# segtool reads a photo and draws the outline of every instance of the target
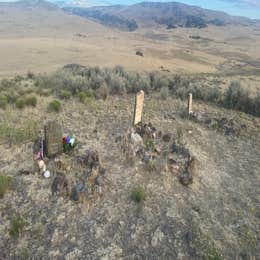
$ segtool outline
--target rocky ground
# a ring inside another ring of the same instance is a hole
[[[241,129],[239,136],[227,135],[214,126],[186,119],[182,117],[186,104],[175,99],[160,100],[158,96],[146,97],[143,120],[151,123],[159,130],[170,133],[176,138],[183,138],[183,143],[198,160],[198,166],[192,184],[184,187],[171,172],[148,171],[138,158],[133,164],[127,161],[116,138],[124,135],[131,125],[134,100],[133,95],[124,97],[110,97],[105,101],[94,101],[86,106],[75,100],[64,101],[62,113],[56,114],[47,113],[46,108],[50,98],[42,98],[36,107],[10,113],[18,118],[21,124],[29,119],[37,121],[37,126],[40,130],[48,119],[56,119],[62,124],[64,133],[75,134],[79,144],[74,153],[81,154],[88,149],[98,150],[101,162],[106,169],[108,189],[92,203],[77,204],[68,198],[51,194],[51,184],[54,178],[45,179],[38,174],[21,175],[17,172],[22,169],[32,169],[33,163],[32,142],[10,146],[4,142],[0,145],[0,158],[1,174],[13,176],[15,184],[13,190],[8,191],[0,201],[0,259],[219,259],[250,259],[259,257],[259,213],[260,131],[260,120],[241,113],[195,103],[194,111],[203,111],[213,118],[226,117],[247,126]],[[18,238],[13,238],[9,233],[12,217],[20,215],[26,223]],[[132,189],[138,186],[145,187],[146,199],[138,204],[130,199]],[[0,116],[4,121],[4,111]]]

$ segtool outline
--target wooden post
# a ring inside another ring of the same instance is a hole
[[[136,94],[135,103],[134,115],[133,124],[134,126],[140,122],[142,121],[142,113],[144,102],[144,91],[141,90],[141,91]]]
[[[192,93],[189,93],[188,104],[188,113],[189,117],[190,115],[193,111],[192,110]]]
[[[44,128],[45,136],[45,141],[46,153],[48,157],[54,157],[54,156],[63,152],[62,135],[62,129],[60,125],[55,121],[51,121],[47,123]]]

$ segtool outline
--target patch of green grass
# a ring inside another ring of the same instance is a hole
[[[18,238],[21,234],[26,224],[26,223],[22,217],[18,216],[14,216],[11,221],[9,233],[12,238]]]
[[[86,93],[82,91],[83,92],[79,92],[78,95],[79,101],[84,104],[87,96],[86,97]]]
[[[131,195],[131,199],[137,203],[139,203],[145,200],[146,194],[145,196],[145,191],[143,187],[137,187],[133,189]]]
[[[216,129],[218,128],[218,123],[216,121],[212,121],[210,125],[210,128],[215,130]]]
[[[26,106],[29,106],[36,107],[37,103],[37,98],[34,96],[30,96],[26,98],[25,101]]]
[[[26,104],[25,103],[25,99],[21,97],[22,98],[17,99],[15,103],[16,107],[19,109],[23,109],[24,108]]]
[[[13,180],[11,176],[0,175],[0,199],[4,197],[5,193],[12,188],[12,180]]]
[[[20,144],[25,142],[34,140],[37,136],[38,132],[38,124],[36,121],[30,120],[26,120],[21,126],[9,125],[5,123],[0,124],[0,140],[6,141],[10,144]]]
[[[50,102],[47,109],[49,113],[50,112],[55,112],[57,113],[61,111],[61,104],[58,100],[54,100]]]

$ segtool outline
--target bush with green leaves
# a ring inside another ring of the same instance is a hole
[[[67,100],[71,98],[71,92],[70,92],[66,90],[62,90],[59,94],[59,97],[62,99]]]
[[[80,102],[83,103],[85,103],[85,101],[87,97],[86,93],[83,91],[82,91],[78,93],[78,97]]]
[[[208,84],[202,83],[204,79],[203,76],[167,74],[158,72],[144,73],[126,71],[122,66],[117,66],[113,69],[106,68],[102,69],[97,67],[86,67],[75,64],[70,64],[52,74],[36,75],[33,76],[34,85],[38,88],[38,94],[45,95],[42,90],[48,89],[48,93],[66,99],[70,96],[77,96],[82,103],[85,103],[88,96],[106,99],[108,94],[117,95],[121,95],[125,93],[132,93],[136,94],[141,89],[148,93],[152,91],[159,91],[163,100],[169,95],[186,100],[189,93],[192,93],[194,99],[210,102],[231,109],[239,110],[253,115],[260,116],[260,94],[253,97],[249,95],[248,91],[243,88],[239,82],[232,82],[224,94],[217,86],[208,86]],[[18,83],[13,80],[2,80],[0,86],[0,90],[12,90],[14,94],[8,95],[5,93],[9,103],[14,103],[17,99],[17,92],[25,93],[28,91],[17,87]]]
[[[57,113],[61,111],[61,104],[58,100],[54,100],[50,102],[47,109],[49,113],[50,112],[55,112]]]
[[[4,95],[1,95],[0,93],[0,108],[5,110],[8,102],[7,99],[8,98]]]
[[[37,99],[36,96],[28,96],[30,97],[26,97],[25,102],[26,106],[36,107],[37,103]]]
[[[146,194],[145,196],[145,191],[143,187],[140,186],[135,188],[132,191],[131,195],[131,199],[136,202],[139,203],[145,200]]]
[[[11,221],[10,226],[10,228],[9,233],[12,238],[18,238],[21,234],[26,224],[26,223],[22,217],[20,216],[14,216]]]
[[[126,79],[121,77],[118,75],[114,74],[114,75],[112,74],[110,78],[108,83],[110,87],[110,91],[113,95],[117,94],[121,95],[126,92]]]
[[[18,109],[23,109],[25,106],[26,105],[25,100],[23,97],[19,97],[21,98],[17,99],[15,104]]]
[[[245,101],[248,101],[248,92],[243,89],[239,81],[235,81],[231,82],[228,88],[225,92],[224,103],[225,107],[235,109],[239,107],[243,106]]]
[[[162,100],[166,100],[167,99],[169,95],[169,91],[168,87],[163,87],[160,91],[160,96]]]
[[[218,104],[219,103],[221,102],[222,94],[219,88],[215,87],[211,88],[209,88],[206,92],[206,101],[207,101]]]
[[[5,193],[12,188],[12,181],[13,181],[12,177],[3,175],[0,175],[0,199],[4,197]]]
[[[99,98],[101,99],[106,100],[109,94],[109,90],[106,84],[104,83],[97,91],[96,97],[99,99]]]

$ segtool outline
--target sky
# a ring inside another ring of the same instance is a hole
[[[215,10],[223,11],[232,15],[249,17],[255,19],[260,19],[260,0],[172,0],[173,1],[180,2],[192,5],[195,5],[204,8]],[[170,2],[171,0],[155,0],[157,1],[149,0],[48,0],[54,2],[56,1],[73,2],[75,1],[88,3],[88,5],[105,5],[122,4],[126,5],[128,4],[132,4],[145,1],[162,2]],[[13,0],[0,0],[0,2],[15,1]]]

